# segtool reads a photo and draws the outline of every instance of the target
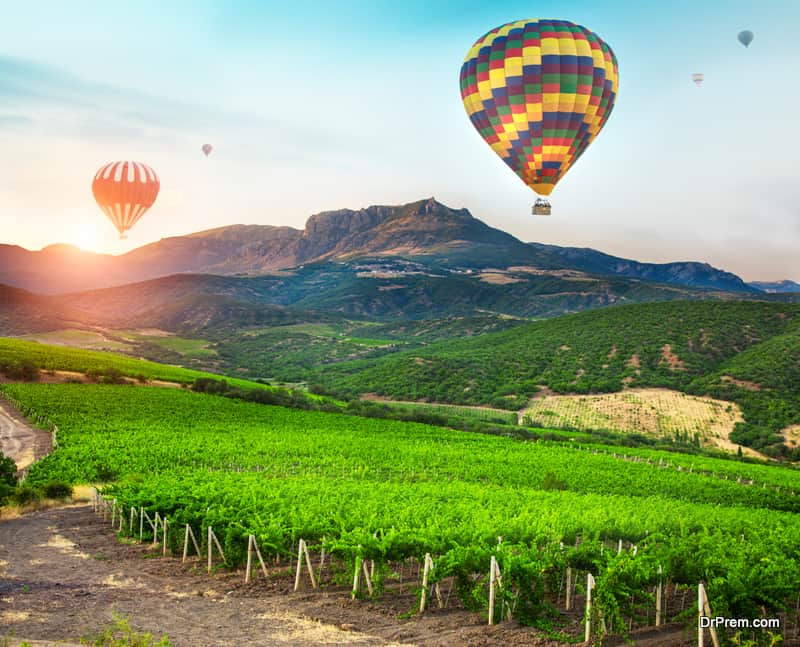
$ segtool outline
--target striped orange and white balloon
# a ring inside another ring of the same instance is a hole
[[[92,189],[95,199],[100,207],[119,232],[121,240],[125,238],[125,234],[144,214],[155,202],[160,186],[160,181],[153,169],[142,163],[130,161],[119,161],[107,164],[99,169],[93,178]]]

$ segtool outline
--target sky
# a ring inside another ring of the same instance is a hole
[[[800,188],[796,168],[800,143],[800,85],[794,81],[800,61],[800,4],[796,0],[540,1],[374,0],[300,3],[232,0],[113,1],[0,0],[0,241],[36,250],[59,241],[114,255],[166,237],[237,223],[303,226],[309,215],[325,210],[405,203],[433,196],[523,240],[595,249],[647,262],[702,260],[751,280],[800,279]],[[462,61],[473,42],[491,28],[521,18],[554,18],[574,21],[596,32],[612,47],[619,61],[620,86],[616,106],[605,128],[550,196],[554,209],[549,219],[529,214],[535,196],[489,148],[471,125],[460,100],[458,77]],[[122,242],[93,200],[90,183],[98,167],[121,158],[144,162],[156,170],[162,183],[158,201]],[[735,38],[742,28],[756,33],[750,48],[744,48]],[[694,71],[706,75],[700,88],[690,81]],[[199,149],[206,142],[215,147],[207,159]]]

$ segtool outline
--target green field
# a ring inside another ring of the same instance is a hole
[[[233,386],[244,388],[253,388],[257,385],[251,381],[221,376],[175,366],[170,366],[110,353],[84,350],[76,348],[48,345],[35,342],[8,338],[0,338],[0,360],[7,362],[18,362],[24,360],[30,360],[40,368],[46,370],[59,370],[85,373],[117,369],[122,375],[134,378],[142,377],[147,380],[160,380],[190,385],[197,378],[225,379]]]
[[[145,342],[178,354],[187,359],[204,359],[213,358],[217,353],[210,347],[211,343],[208,339],[199,339],[182,337],[170,334],[150,334],[140,331],[124,331],[114,330],[113,335],[139,343]]]
[[[438,414],[449,417],[456,417],[471,420],[509,425],[518,425],[517,414],[501,409],[495,409],[488,407],[475,407],[459,405],[384,401],[379,401],[395,410],[419,413]]]
[[[377,560],[379,570],[391,561],[433,553],[438,565],[436,577],[456,576],[463,604],[470,606],[483,599],[484,582],[471,576],[485,572],[491,555],[498,557],[510,590],[517,592],[517,617],[529,623],[548,617],[546,607],[567,564],[594,572],[603,595],[597,599],[607,617],[631,613],[631,594],[642,596],[656,580],[659,564],[673,582],[693,585],[706,580],[715,614],[758,617],[762,604],[773,610],[794,605],[800,574],[800,489],[796,470],[696,457],[680,457],[693,471],[663,465],[665,454],[636,449],[637,463],[604,451],[459,432],[417,424],[271,407],[173,389],[139,389],[126,386],[3,384],[2,391],[52,420],[59,428],[59,449],[30,470],[32,484],[56,478],[79,482],[116,479],[105,491],[127,507],[133,505],[167,514],[176,527],[189,522],[197,529],[212,525],[223,543],[230,566],[242,562],[248,533],[254,533],[265,551],[287,554],[299,537],[352,564],[357,554]],[[621,539],[637,546],[637,554],[603,549],[603,542]],[[738,483],[737,478],[756,480],[753,484]],[[505,538],[497,551],[497,535]]]
[[[101,350],[125,352],[132,350],[132,346],[123,342],[109,339],[104,335],[98,332],[74,329],[66,329],[19,336],[20,340],[35,341],[45,344],[60,345],[93,350]]]

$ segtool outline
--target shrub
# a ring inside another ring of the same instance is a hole
[[[34,381],[38,381],[40,377],[39,367],[30,359],[24,359],[14,362],[5,362],[0,365],[0,369],[8,377],[13,380]]]
[[[23,505],[41,500],[41,495],[40,491],[30,486],[22,485],[15,490],[12,496],[13,500],[19,505]]]
[[[113,367],[102,369],[93,369],[85,373],[90,380],[103,384],[125,384],[126,382],[124,375],[120,369]]]
[[[70,498],[74,492],[71,484],[61,481],[50,481],[43,486],[42,489],[44,496],[51,499],[63,499]]]
[[[97,464],[95,467],[96,480],[102,482],[107,483],[116,480],[118,476],[118,472],[106,464]]]
[[[0,483],[13,487],[17,484],[17,480],[16,476],[17,468],[15,463],[11,458],[6,456],[0,451]]]

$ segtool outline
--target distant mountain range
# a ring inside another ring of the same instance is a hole
[[[767,293],[800,293],[800,284],[790,280],[782,280],[784,281],[768,282],[750,282],[749,285]]]
[[[466,209],[451,209],[432,198],[400,206],[372,206],[364,209],[327,211],[309,217],[304,230],[262,225],[235,225],[161,240],[119,256],[89,253],[68,245],[56,244],[34,252],[12,245],[0,245],[0,283],[41,293],[53,294],[121,285],[180,273],[261,276],[305,265],[329,262],[350,262],[366,258],[406,259],[425,266],[479,270],[494,268],[503,270],[522,266],[546,271],[567,270],[703,289],[755,294],[761,292],[760,284],[747,284],[734,274],[697,262],[654,264],[619,258],[593,250],[523,242],[474,218]]]

